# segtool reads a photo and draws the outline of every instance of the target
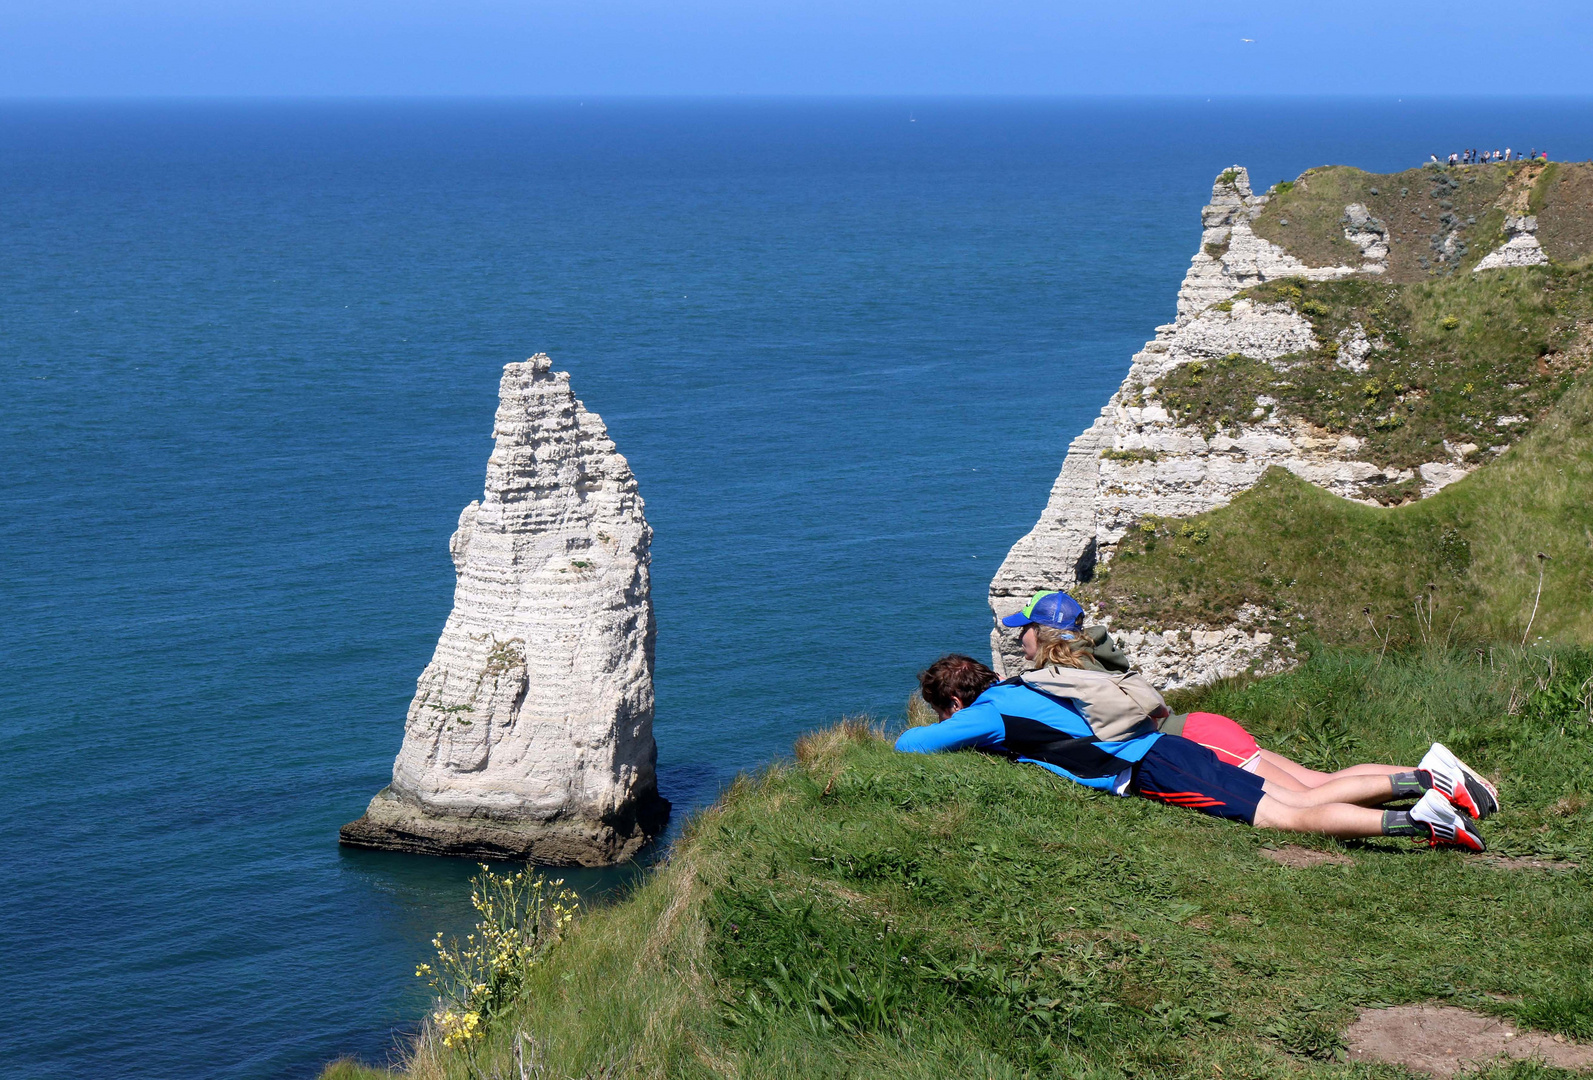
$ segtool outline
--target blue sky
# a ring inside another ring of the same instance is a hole
[[[1192,94],[1312,93],[1435,95],[1589,94],[1593,61],[1593,4],[1586,0],[1335,0],[1329,3],[1216,4],[1144,0],[1072,2],[904,0],[227,0],[0,0],[0,96],[205,95]]]

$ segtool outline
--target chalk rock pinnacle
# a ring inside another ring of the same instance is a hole
[[[434,854],[528,859],[553,864],[603,865],[626,859],[662,829],[670,807],[656,790],[652,676],[655,632],[650,596],[648,527],[634,476],[598,417],[573,396],[567,373],[552,371],[546,354],[504,367],[483,499],[464,508],[449,545],[457,575],[455,600],[432,659],[420,677],[390,785],[375,796],[365,815],[340,831],[344,844]]]

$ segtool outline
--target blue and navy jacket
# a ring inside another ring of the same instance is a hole
[[[1134,764],[1141,760],[1161,734],[1153,730],[1122,741],[1104,742],[1095,737],[1080,707],[1073,700],[1044,693],[1013,679],[994,685],[948,719],[934,724],[907,729],[894,744],[898,751],[917,753],[975,749],[1038,765],[1085,786],[1125,795]]]

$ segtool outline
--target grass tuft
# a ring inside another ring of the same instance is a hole
[[[386,1069],[371,1067],[352,1059],[340,1059],[325,1066],[320,1075],[321,1080],[393,1080],[396,1074]]]
[[[867,717],[846,717],[835,725],[806,733],[799,737],[794,744],[794,753],[799,763],[806,765],[824,761],[836,757],[850,744],[877,741],[883,738],[883,726]]]

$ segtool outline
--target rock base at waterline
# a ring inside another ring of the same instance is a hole
[[[546,821],[515,821],[476,817],[456,817],[433,814],[400,799],[387,787],[377,794],[362,817],[342,827],[339,836],[340,844],[353,847],[432,855],[525,861],[548,865],[600,866],[625,861],[664,831],[672,804],[655,793],[642,797],[620,811],[599,820],[567,817]]]

